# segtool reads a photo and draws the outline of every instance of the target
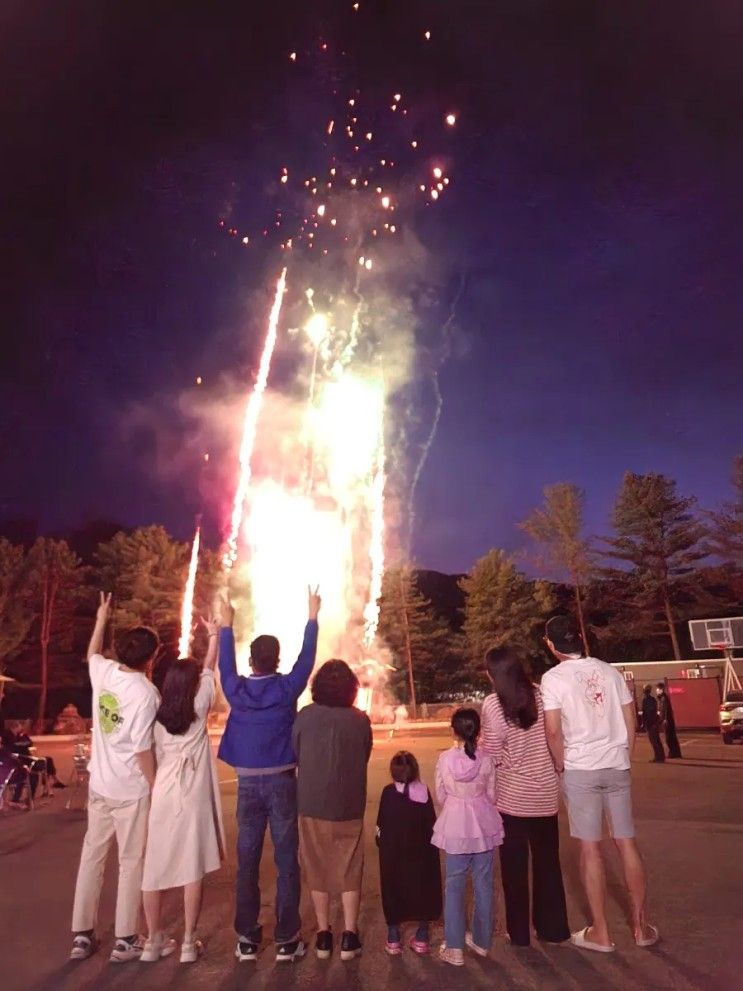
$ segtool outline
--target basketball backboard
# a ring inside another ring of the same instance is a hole
[[[743,617],[723,618],[695,620],[689,621],[689,631],[694,651],[704,651],[743,648]]]

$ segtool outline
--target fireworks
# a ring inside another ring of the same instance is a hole
[[[245,500],[251,478],[251,461],[261,409],[277,335],[278,324],[286,283],[287,268],[284,268],[278,280],[269,319],[268,328],[255,385],[247,404],[239,456],[239,475],[232,509],[230,529],[223,561],[226,570],[230,571],[236,559],[239,534],[242,521]]]
[[[181,627],[178,648],[178,658],[188,657],[190,652],[192,636],[194,592],[197,572],[200,541],[200,525],[197,523],[193,540],[189,565],[181,613]]]

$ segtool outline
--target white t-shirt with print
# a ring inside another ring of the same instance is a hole
[[[93,690],[93,717],[92,752],[89,764],[90,788],[102,796],[116,800],[136,800],[149,794],[149,786],[138,765],[134,754],[151,749],[153,741],[153,727],[160,699],[158,692],[143,673],[126,670],[117,662],[96,654],[89,659],[90,678]]]
[[[632,696],[621,673],[607,663],[592,657],[563,660],[544,674],[540,685],[545,711],[560,710],[564,743],[564,767],[569,770],[626,769],[630,767],[627,730],[621,707],[632,701]]]

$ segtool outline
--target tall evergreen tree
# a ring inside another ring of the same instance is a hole
[[[396,671],[390,680],[399,697],[407,697],[414,715],[421,700],[432,700],[440,694],[457,688],[458,672],[457,638],[445,620],[436,615],[430,603],[419,591],[413,570],[408,567],[387,569],[383,578],[378,629],[378,634],[390,650]]]
[[[678,495],[675,481],[659,474],[638,474],[627,472],[624,477],[613,511],[614,537],[607,539],[607,557],[630,566],[628,581],[632,584],[636,606],[648,614],[657,608],[662,609],[676,659],[682,659],[675,627],[673,603],[675,584],[693,571],[698,561],[706,557],[708,552],[701,543],[706,531],[694,514],[695,499]]]
[[[554,600],[548,583],[528,580],[517,568],[513,560],[501,550],[493,549],[475,563],[470,575],[461,580],[460,585],[466,597],[464,629],[470,666],[474,677],[480,677],[484,669],[484,655],[490,647],[508,644],[525,657],[532,658],[539,653],[539,633],[549,613],[554,607]]]
[[[588,645],[581,590],[590,572],[590,543],[583,533],[585,492],[577,486],[567,483],[558,483],[544,487],[544,503],[519,525],[536,543],[540,551],[541,564],[561,578],[567,577],[573,589],[576,615],[584,641]]]
[[[710,553],[739,567],[743,567],[743,455],[739,455],[734,459],[733,468],[734,501],[723,503],[719,511],[708,514],[711,518],[710,537]]]
[[[28,601],[26,578],[26,562],[23,545],[15,544],[4,538],[0,538],[0,674],[5,668],[6,662],[20,647],[26,638],[34,615]],[[3,691],[0,687],[0,699]]]
[[[38,622],[41,669],[41,686],[36,724],[38,732],[43,732],[49,679],[49,663],[50,645],[54,638],[68,649],[73,637],[75,608],[84,591],[85,570],[67,543],[49,538],[39,537],[30,550],[28,556],[28,588],[34,612],[34,617]]]

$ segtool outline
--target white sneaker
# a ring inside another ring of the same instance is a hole
[[[110,956],[110,961],[116,963],[122,963],[140,959],[144,946],[144,942],[142,936],[137,936],[131,941],[117,938]]]
[[[195,963],[204,951],[204,945],[202,941],[198,939],[191,939],[182,943],[181,948],[180,963]]]
[[[166,936],[162,933],[158,933],[155,937],[146,939],[140,958],[141,962],[155,962],[162,958],[169,956],[175,951],[177,945],[175,939]]]
[[[74,936],[72,948],[70,954],[70,960],[81,960],[89,958],[98,948],[99,944],[98,941],[94,935],[89,937],[84,934],[78,934]]]

